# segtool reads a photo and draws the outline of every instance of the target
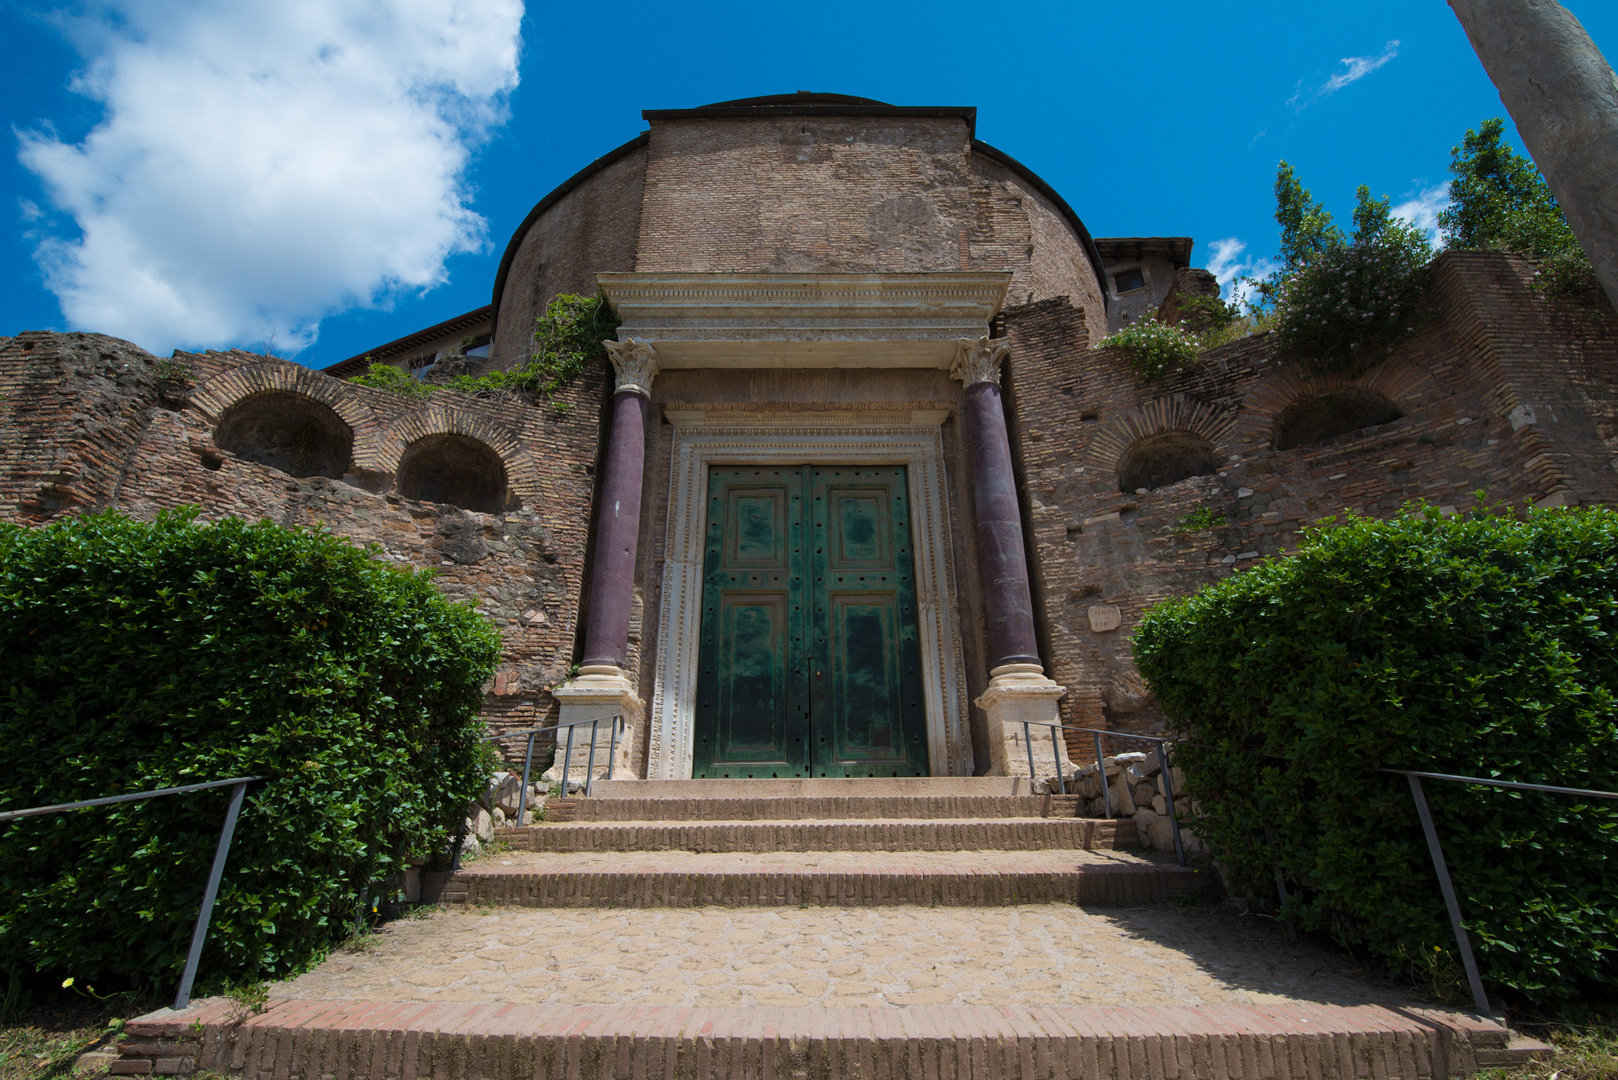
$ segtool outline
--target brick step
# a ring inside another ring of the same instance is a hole
[[[862,863],[809,853],[780,852],[767,859],[744,861],[746,856],[668,856],[650,852],[627,852],[604,856],[549,854],[514,859],[502,865],[482,862],[458,871],[423,874],[422,900],[429,903],[506,905],[555,908],[588,907],[657,908],[707,906],[859,906],[912,904],[926,906],[992,906],[1062,902],[1104,906],[1159,903],[1200,888],[1206,873],[1135,856],[1078,851],[1045,852],[881,853]]]
[[[230,1001],[215,998],[178,1013],[164,1009],[128,1023],[115,1075],[183,1074],[205,1071],[279,1080],[401,1080],[422,1077],[492,1080],[568,1077],[602,1080],[659,1077],[675,1080],[785,1080],[797,1077],[926,1077],[1168,1080],[1428,1080],[1470,1076],[1485,1064],[1524,1064],[1549,1048],[1511,1035],[1497,1023],[1450,1011],[1304,1003],[1266,1006],[944,1008],[940,1007],[786,1008],[772,1007],[578,1006],[282,1000],[243,1020]]]
[[[624,797],[553,800],[546,805],[546,822],[565,820],[585,822],[853,820],[1039,818],[1058,816],[1075,817],[1073,809],[1053,813],[1057,798],[1038,795],[871,795],[867,796],[787,796],[690,798],[670,797],[640,798]]]
[[[956,851],[1132,848],[1137,840],[1133,820],[1001,818],[985,820],[957,819],[866,821],[751,821],[562,823],[498,829],[494,835],[515,850],[541,852],[637,851],[687,851],[700,853],[802,851]]]

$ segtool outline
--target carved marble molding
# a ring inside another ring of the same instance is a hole
[[[850,274],[825,273],[638,272],[597,274],[597,281],[622,321],[619,333],[656,344],[661,370],[685,368],[947,368],[955,353],[954,342],[964,334],[980,334],[1000,310],[1012,276],[1007,272],[966,271]]]
[[[658,364],[654,347],[649,343],[630,337],[620,342],[609,340],[604,342],[616,374],[615,392],[627,389],[641,394],[649,398],[652,384],[658,371]]]
[[[967,686],[958,617],[941,433],[936,423],[884,427],[804,424],[791,428],[712,423],[676,413],[668,516],[650,721],[647,732],[647,779],[687,779],[692,775],[709,465],[751,464],[902,465],[907,467],[917,582],[918,622],[930,769],[934,776],[971,776],[974,766],[967,717]]]
[[[1004,338],[994,339],[984,336],[977,339],[958,339],[956,357],[950,371],[950,378],[960,381],[968,388],[978,383],[989,382],[999,385],[1001,362],[1010,352],[1010,341]]]

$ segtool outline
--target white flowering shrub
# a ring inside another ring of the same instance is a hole
[[[1145,319],[1124,327],[1098,344],[1097,348],[1117,348],[1123,352],[1131,368],[1148,383],[1160,381],[1176,371],[1191,365],[1196,359],[1199,349],[1197,338],[1180,327],[1168,325],[1151,319]]]

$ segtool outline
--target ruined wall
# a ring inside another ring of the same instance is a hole
[[[98,334],[26,332],[0,340],[0,516],[36,524],[61,513],[105,509],[117,490],[123,466],[133,452],[157,396],[157,359],[124,341]]]
[[[1434,301],[1439,314],[1386,360],[1355,380],[1278,360],[1265,335],[1213,350],[1194,368],[1157,385],[1147,385],[1111,350],[1089,350],[1082,314],[1060,299],[1009,310],[1005,321],[1013,347],[1006,379],[1025,491],[1042,633],[1056,680],[1070,689],[1062,705],[1068,723],[1133,731],[1158,729],[1163,719],[1134,670],[1128,638],[1145,609],[1295,547],[1298,528],[1345,511],[1384,517],[1409,500],[1424,499],[1448,512],[1468,509],[1481,489],[1490,502],[1618,502],[1614,400],[1618,387],[1618,317],[1547,301],[1528,288],[1531,272],[1520,259],[1497,253],[1450,253],[1436,263]],[[1203,531],[1176,530],[1186,516],[1200,509],[1226,520],[1224,525]],[[1121,474],[1172,476],[1176,462],[1194,474],[1165,483],[1121,481]],[[1333,434],[1334,416],[1350,415],[1378,422]]]
[[[583,181],[546,209],[521,238],[510,264],[499,301],[498,319],[491,355],[498,365],[507,368],[525,363],[530,354],[535,319],[553,296],[568,293],[593,297],[597,291],[596,273],[634,270],[646,161],[645,149],[637,149]]]
[[[231,516],[295,526],[323,525],[356,543],[380,545],[379,557],[435,571],[437,587],[451,599],[474,601],[504,635],[506,654],[489,692],[485,715],[494,728],[530,727],[555,713],[547,687],[563,678],[572,657],[585,558],[605,366],[590,371],[559,395],[572,406],[565,416],[516,401],[484,401],[440,389],[425,402],[343,382],[277,359],[241,353],[174,354],[195,381],[190,389],[160,388],[156,359],[131,344],[95,334],[28,334],[0,345],[0,514],[35,523],[59,514],[111,507],[145,520],[167,508],[195,504],[205,521]],[[501,505],[487,512],[402,495],[414,469],[428,479],[460,476],[482,462],[503,476]]]

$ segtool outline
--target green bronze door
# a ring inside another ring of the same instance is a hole
[[[925,712],[922,704],[913,563],[905,469],[901,466],[832,468],[812,467],[713,467],[710,471],[693,775],[699,777],[906,776],[927,775]]]

